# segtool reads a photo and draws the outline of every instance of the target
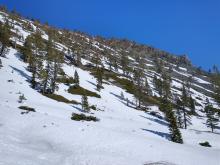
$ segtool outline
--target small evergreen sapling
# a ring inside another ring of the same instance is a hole
[[[123,101],[125,98],[123,93],[122,90],[120,96]]]
[[[22,94],[19,96],[18,103],[23,103],[24,100],[27,100],[24,95],[25,94]]]
[[[85,93],[84,95],[83,93],[81,102],[82,106],[82,110],[86,112],[89,112],[90,110],[89,103],[88,102],[88,98]]]
[[[215,130],[217,126],[219,121],[217,117],[216,116],[215,111],[211,104],[208,102],[205,108],[206,116],[207,118],[206,123],[207,127],[211,128],[211,131],[214,132],[214,128]]]
[[[79,76],[77,71],[75,69],[74,77],[74,81],[76,86],[79,86]]]
[[[2,62],[0,58],[0,69],[2,66]]]

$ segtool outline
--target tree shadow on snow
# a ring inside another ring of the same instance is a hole
[[[161,161],[163,162],[152,162],[146,163],[143,165],[175,165],[175,164],[167,162]]]
[[[157,123],[165,126],[168,126],[168,123],[162,120],[158,119],[151,118],[140,115],[140,117],[144,118]]]
[[[72,107],[76,109],[81,112],[86,112],[84,111],[80,108],[76,106],[73,105]]]
[[[96,84],[92,82],[87,80],[87,82],[94,86],[95,88],[93,89],[97,91],[97,85]]]
[[[96,88],[96,84],[92,82],[87,80],[87,82],[95,86]]]
[[[218,132],[213,132],[213,133],[210,131],[202,131],[194,129],[188,129],[194,131],[195,131],[196,134],[209,133],[213,134],[220,135],[220,133]],[[217,129],[219,129],[218,127]]]
[[[31,79],[31,77],[25,73],[25,72],[10,65],[11,68],[18,73],[23,77],[27,79],[28,83]]]
[[[147,129],[143,129],[143,127],[141,130],[149,132],[159,136],[168,140],[170,140],[170,135],[167,133],[156,131]]]
[[[21,56],[21,54],[17,52],[17,53],[14,54],[16,58],[20,61],[24,62]]]
[[[127,105],[127,100],[122,98],[122,97],[112,92],[109,93],[114,96],[119,100],[117,101],[119,101],[126,106],[132,108],[136,109],[136,106],[131,106],[135,104],[129,100],[128,99],[128,103]]]

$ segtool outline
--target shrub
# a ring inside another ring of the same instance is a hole
[[[62,77],[57,79],[57,82],[67,84],[67,85],[74,84],[75,83],[75,79],[74,81],[73,77],[68,77],[64,76]]]
[[[213,147],[209,144],[210,143],[206,141],[207,142],[198,143],[202,146],[207,147]]]
[[[88,90],[82,87],[78,86],[77,86],[73,85],[75,86],[70,86],[68,90],[69,93],[79,95],[84,95],[85,94],[87,96],[100,98],[102,97],[98,94],[94,92]]]
[[[99,119],[93,116],[87,116],[84,114],[79,114],[73,113],[71,118],[72,120],[81,121],[92,121],[96,122],[100,120]]]
[[[52,99],[57,101],[60,102],[68,103],[73,104],[79,104],[77,101],[73,100],[69,100],[64,97],[60,95],[52,94],[44,94],[44,96],[45,96]]]
[[[108,71],[104,71],[103,79],[104,78],[106,80],[112,79],[115,80],[111,83],[115,83],[114,84],[119,86],[124,89],[129,93],[135,95],[136,91],[135,90],[135,86],[132,81],[126,78],[121,77],[121,75],[113,72]],[[149,103],[154,105],[154,104],[158,105],[160,104],[160,100],[157,97],[153,96],[149,96],[145,95],[143,100],[145,101],[143,102]],[[89,69],[90,73],[94,76],[97,77],[97,74],[95,69]]]
[[[91,105],[90,108],[93,110],[97,110],[97,107],[95,105]]]
[[[25,112],[20,113],[22,114],[32,112],[36,112],[35,109],[27,106],[21,106],[17,108],[27,111]]]
[[[25,94],[22,94],[19,96],[18,103],[23,103],[24,100],[27,100],[24,95]]]

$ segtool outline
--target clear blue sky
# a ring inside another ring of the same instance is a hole
[[[170,52],[176,54],[187,54],[195,65],[201,66],[205,69],[211,68],[213,64],[220,65],[220,0],[0,0],[0,5],[4,4],[10,9],[15,9],[23,15],[39,19],[43,22],[47,22],[52,25],[64,28],[75,29],[95,35],[101,35],[107,37],[125,38],[137,41],[137,42],[147,44]]]

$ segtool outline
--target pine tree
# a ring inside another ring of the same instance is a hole
[[[157,73],[160,73],[158,74],[162,73],[164,64],[163,65],[163,61],[157,58],[156,57],[154,63],[155,61],[155,65]]]
[[[74,64],[77,66],[81,66],[82,63],[81,62],[82,47],[81,49],[80,45],[76,45],[76,44],[72,46],[71,49],[73,53],[72,55],[74,56],[72,57],[74,61]]]
[[[54,48],[51,37],[49,35],[49,39],[47,43],[47,47],[46,50],[47,52],[45,56],[46,66],[41,70],[40,74],[40,78],[42,81],[42,87],[43,85],[42,93],[45,93],[43,94],[50,92],[48,93],[52,92],[51,89],[50,83],[52,80],[52,72],[53,74],[52,66],[53,56],[55,52],[54,53]]]
[[[1,58],[0,61],[0,70],[3,65],[2,64]]]
[[[61,73],[62,69],[62,64],[64,60],[64,54],[62,52],[56,51],[55,52],[53,55],[52,62],[53,62],[52,69],[53,67],[52,72],[51,87],[51,92],[54,93],[56,88],[58,88],[57,83],[57,78],[59,73]]]
[[[32,47],[32,41],[33,43],[32,38],[30,34],[25,40],[24,47],[23,46],[22,51],[23,57],[22,57],[24,61],[24,62],[28,62],[30,65],[31,62],[29,61],[33,59],[30,58],[33,58]]]
[[[121,61],[122,70],[124,75],[127,76],[128,76],[130,71],[129,64],[129,60],[126,54],[124,53],[122,53],[121,59],[120,63]]]
[[[206,122],[207,127],[211,128],[211,131],[214,132],[214,128],[215,130],[217,126],[219,121],[217,117],[216,116],[215,111],[211,104],[210,104],[208,100],[206,107],[205,106],[205,110],[207,119]]]
[[[126,98],[126,105],[129,106],[129,100],[130,99]]]
[[[171,82],[171,78],[169,74],[167,72],[163,71],[162,74],[161,78],[162,76],[162,96],[168,99],[172,98],[171,97],[171,84],[170,86]]]
[[[113,62],[113,66],[115,71],[118,71],[118,63],[116,58],[114,58]]]
[[[10,31],[10,27],[8,21],[9,20],[5,20],[5,21],[4,25],[3,23],[0,23],[0,56],[5,56],[5,54],[6,54],[8,50],[7,48],[10,44],[10,39],[9,41],[11,33]]]
[[[172,105],[166,98],[162,98],[162,100],[160,106],[160,110],[165,113],[166,119],[169,125],[170,137],[171,141],[178,143],[181,143],[182,145],[183,141],[182,136],[177,124],[175,115],[173,111]]]
[[[186,109],[186,108],[188,104],[188,91],[186,89],[184,84],[183,83],[182,92],[182,98],[181,96],[182,103],[183,117],[184,123],[184,127],[186,130],[189,123],[190,123],[191,117],[189,113]]]
[[[107,63],[109,67],[109,70],[112,71],[113,63],[114,63],[114,59],[113,55],[109,52],[108,53],[105,49],[105,53],[107,57]]]
[[[96,69],[97,80],[96,78],[97,82],[97,90],[100,91],[101,89],[102,87],[103,89],[102,85],[103,81],[103,75],[104,69],[99,67]]]
[[[82,96],[82,102],[81,100],[82,109],[83,111],[88,112],[90,111],[90,109],[87,96],[86,95],[84,91],[84,94]]]
[[[24,100],[27,100],[24,95],[25,94],[22,94],[19,96],[18,103],[23,103]]]
[[[163,92],[162,88],[163,88],[162,84],[162,80],[158,78],[157,77],[155,73],[153,80],[155,88],[155,89],[161,97]]]
[[[28,59],[30,71],[32,72],[32,78],[31,80],[32,88],[35,88],[37,83],[36,84],[36,79],[39,73],[39,72],[42,68],[43,67],[42,62],[42,55],[43,43],[40,31],[38,30],[30,36],[32,41],[32,53],[30,54],[29,55]]]
[[[123,101],[125,98],[123,93],[122,90],[120,96]]]
[[[178,126],[179,128],[183,128],[184,123],[183,118],[183,108],[182,110],[183,105],[182,101],[178,98],[177,97],[176,104],[177,109],[176,114]]]
[[[195,101],[192,97],[191,95],[189,98],[189,105],[191,112],[191,113],[195,115],[196,114],[195,109]]]
[[[75,86],[79,86],[79,76],[77,70],[75,70],[74,76],[74,80]]]
[[[95,53],[92,57],[92,61],[95,65],[96,68],[100,67],[98,66],[101,65],[101,55],[99,53]]]
[[[152,92],[148,82],[148,80],[149,79],[145,78],[145,85],[144,83],[145,89],[146,91],[148,96],[151,96],[152,94]]]
[[[212,82],[212,83],[214,87],[215,93],[214,92],[213,96],[216,102],[220,105],[220,72],[217,66],[215,65],[214,64],[212,71],[212,76],[211,74]]]
[[[138,107],[140,108],[144,98],[144,91],[143,93],[144,85],[143,78],[142,78],[143,76],[143,72],[142,68],[138,67],[140,68],[136,68],[133,72],[133,78],[134,84],[135,84],[133,88],[135,88],[132,90],[134,90],[136,98],[137,98],[138,103]]]

